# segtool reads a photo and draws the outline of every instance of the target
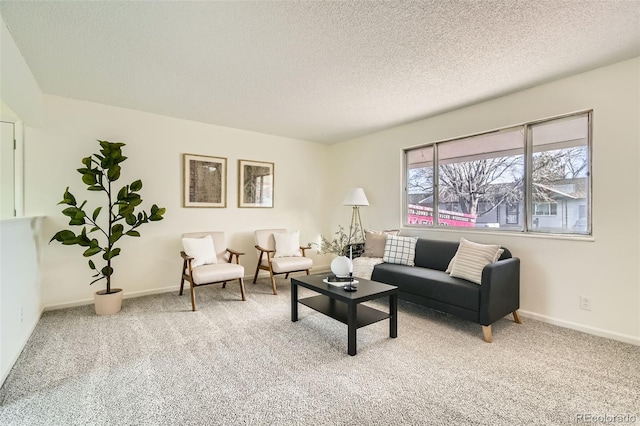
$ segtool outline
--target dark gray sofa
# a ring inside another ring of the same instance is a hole
[[[398,286],[400,299],[445,312],[482,325],[485,342],[492,342],[491,324],[509,314],[513,314],[515,322],[521,323],[518,313],[519,299],[520,259],[512,257],[509,250],[503,247],[504,251],[499,260],[483,267],[481,285],[468,281],[450,276],[445,270],[458,249],[458,242],[442,241],[419,238],[415,250],[415,266],[384,263],[375,266],[371,275],[372,280]]]

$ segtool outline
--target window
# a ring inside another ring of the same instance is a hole
[[[506,223],[509,224],[517,224],[520,219],[519,216],[519,204],[514,202],[510,203],[508,203],[506,207]]]
[[[406,216],[405,225],[426,227],[437,226],[488,228],[511,231],[580,234],[590,234],[590,133],[591,111],[537,122],[468,137],[444,141],[405,150]]]
[[[534,206],[534,210],[533,214],[537,216],[557,216],[557,203],[535,203]]]

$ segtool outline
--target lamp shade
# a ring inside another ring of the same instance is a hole
[[[368,206],[369,204],[367,198],[363,189],[361,188],[351,188],[345,198],[343,204],[346,206]]]

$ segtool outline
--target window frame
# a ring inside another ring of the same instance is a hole
[[[593,238],[593,212],[592,208],[593,200],[593,109],[587,109],[531,121],[488,131],[435,141],[405,148],[402,151],[403,158],[402,167],[402,226],[408,228],[472,232],[491,232],[510,233],[540,236],[556,236],[566,238]],[[439,173],[438,146],[444,143],[516,130],[517,128],[523,130],[524,182],[524,196],[522,202],[522,206],[523,222],[521,230],[498,228],[472,228],[439,226],[438,214],[433,214],[433,224],[409,224],[408,215],[408,206],[409,194],[408,190],[409,164],[408,152],[424,148],[432,148],[434,157],[429,161],[433,163],[433,212],[439,212]],[[586,152],[587,157],[586,192],[587,232],[577,232],[569,228],[565,232],[539,231],[533,226],[533,220],[535,215],[532,186],[533,182],[533,126],[560,120],[580,117],[585,116],[587,121]]]

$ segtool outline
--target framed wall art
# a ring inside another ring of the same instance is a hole
[[[240,208],[273,208],[274,186],[274,163],[270,162],[265,162],[245,160],[239,160],[238,201]]]
[[[227,181],[227,159],[222,157],[218,157],[188,154],[183,154],[184,166],[184,199],[183,203],[184,207],[207,207],[222,208],[226,207],[227,191],[226,193]]]

